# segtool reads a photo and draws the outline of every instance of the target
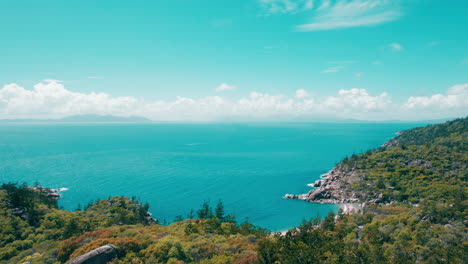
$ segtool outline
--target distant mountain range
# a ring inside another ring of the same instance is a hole
[[[143,117],[131,116],[127,117],[123,117],[107,115],[73,115],[75,116],[70,116],[58,119],[1,119],[0,123],[152,123],[153,121]]]
[[[200,123],[200,122],[186,121],[181,121],[173,122],[167,121],[163,122],[155,121],[139,116],[132,116],[126,117],[107,115],[75,115],[57,119],[0,119],[0,123],[28,123],[32,124],[41,123]],[[296,118],[280,118],[281,121],[271,120],[249,120],[241,118],[233,118],[226,117],[226,118],[215,120],[213,123],[408,123],[431,124],[442,123],[453,119],[453,118],[426,120],[409,121],[399,120],[390,120],[376,121],[352,119],[339,119],[335,117],[326,117],[310,119]],[[201,122],[202,123],[211,123],[213,122]]]

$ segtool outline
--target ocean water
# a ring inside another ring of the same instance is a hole
[[[357,124],[311,123],[307,124],[120,124],[76,124],[72,125],[42,124],[30,124],[0,125],[0,182],[25,182],[32,184],[37,181],[44,186],[52,188],[68,188],[62,195],[59,205],[68,210],[75,210],[79,204],[86,205],[89,201],[117,195],[136,196],[145,202],[149,202],[152,214],[161,221],[171,222],[178,215],[187,215],[191,208],[196,209],[205,201],[211,201],[213,205],[220,199],[224,202],[227,212],[232,213],[241,221],[248,217],[249,222],[277,231],[299,225],[303,219],[325,216],[329,211],[336,211],[336,206],[282,199],[285,193],[301,194],[311,190],[307,185],[318,179],[344,157],[377,147],[394,136],[396,132],[418,126],[414,124]]]

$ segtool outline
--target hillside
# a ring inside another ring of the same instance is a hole
[[[316,188],[304,195],[291,195],[287,197],[313,202],[350,203],[359,203],[363,208],[363,214],[342,215],[334,222],[331,217],[320,224],[316,221],[308,222],[297,230],[293,230],[286,236],[267,241],[266,245],[261,247],[263,263],[273,263],[277,260],[281,263],[468,263],[464,249],[467,244],[466,237],[467,209],[468,143],[468,117],[441,124],[407,130],[378,149],[346,158],[320,180],[314,184]]]
[[[257,259],[258,240],[269,233],[246,222],[239,224],[229,215],[225,215],[222,203],[219,203],[214,211],[206,202],[197,213],[197,219],[192,211],[185,221],[179,221],[168,226],[159,225],[148,212],[149,204],[142,205],[136,198],[117,197],[101,200],[89,205],[84,209],[73,212],[57,209],[57,194],[52,190],[40,187],[19,186],[15,184],[3,184],[0,189],[0,263],[66,263],[72,259],[104,245],[111,244],[117,248],[117,258],[112,263],[116,264],[133,263],[255,263]]]
[[[380,148],[346,158],[318,182],[315,189],[306,194],[290,196],[311,202],[353,203],[361,205],[363,212],[350,215],[342,213],[308,221],[286,233],[271,235],[265,230],[246,223],[238,224],[233,217],[226,215],[221,202],[213,209],[207,202],[196,212],[190,212],[184,221],[181,216],[177,222],[167,226],[161,225],[147,212],[149,207],[134,198],[114,197],[96,202],[74,212],[57,209],[57,194],[52,190],[24,185],[5,184],[0,187],[0,263],[64,263],[101,246],[111,244],[116,247],[116,257],[111,263],[292,263],[468,263],[465,251],[467,244],[467,209],[468,117],[440,124],[404,131]]]
[[[464,118],[442,124],[412,129],[401,132],[399,136],[386,143],[379,149],[346,158],[328,173],[321,175],[323,179],[313,183],[316,188],[305,194],[288,197],[314,202],[341,203],[345,202],[374,203],[387,203],[402,202],[414,204],[442,197],[447,198],[447,190],[454,194],[462,194],[464,186],[466,188],[468,135],[468,119]],[[462,197],[451,197],[457,201]]]

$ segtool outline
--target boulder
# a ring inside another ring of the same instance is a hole
[[[318,180],[314,182],[313,187],[320,187],[322,184],[322,180]]]
[[[297,195],[291,194],[286,194],[282,197],[285,199],[296,199],[297,197]]]
[[[109,262],[113,259],[117,257],[117,248],[114,246],[110,244],[106,245],[105,245],[93,250],[70,261],[69,264],[105,264]]]

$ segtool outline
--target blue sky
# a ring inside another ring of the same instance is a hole
[[[201,0],[197,1],[177,0],[135,1],[46,0],[0,0],[0,118],[39,118],[81,114],[143,115],[154,120],[179,121],[208,121],[230,119],[248,119],[254,115],[256,120],[311,120],[328,117],[380,120],[389,119],[418,119],[462,116],[468,114],[468,19],[466,15],[468,1],[379,0]]]

